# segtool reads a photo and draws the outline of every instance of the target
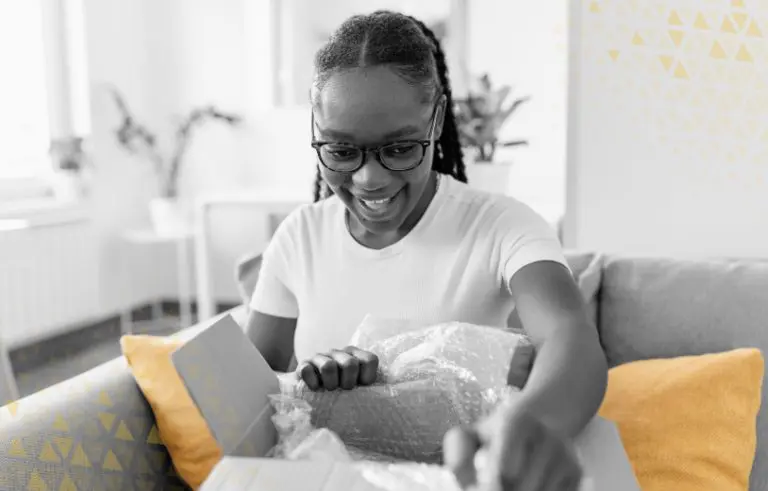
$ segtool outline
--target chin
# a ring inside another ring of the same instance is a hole
[[[382,235],[398,231],[403,225],[408,215],[412,212],[413,208],[408,190],[402,189],[398,194],[392,203],[386,207],[379,210],[373,210],[368,208],[356,198],[348,192],[344,192],[343,196],[343,200],[347,208],[364,229],[373,234],[378,235]]]

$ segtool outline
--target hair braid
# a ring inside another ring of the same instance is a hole
[[[433,159],[432,167],[436,172],[449,175],[462,182],[467,182],[462,150],[459,139],[452,94],[445,55],[435,34],[422,22],[412,17],[389,11],[377,11],[367,15],[355,15],[346,20],[332,35],[326,45],[317,52],[315,60],[314,96],[323,87],[332,74],[342,70],[370,66],[386,66],[410,84],[422,89],[424,103],[435,100],[437,95],[446,94],[445,116],[441,135]],[[318,165],[314,186],[314,200],[318,201],[332,195],[332,191],[324,180]]]
[[[433,31],[422,22],[414,17],[409,17],[416,23],[427,38],[434,44],[435,50],[434,56],[441,85],[446,98],[446,106],[443,130],[439,142],[442,149],[442,155],[436,154],[433,160],[433,169],[441,173],[451,175],[461,182],[467,182],[463,157],[463,151],[460,143],[454,109],[454,104],[445,54],[439,41]]]

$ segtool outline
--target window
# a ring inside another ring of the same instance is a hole
[[[3,0],[0,4],[0,58],[3,64],[3,75],[0,79],[0,180],[17,179],[24,181],[47,172],[50,167],[48,155],[49,135],[49,126],[45,63],[45,52],[43,32],[43,18],[40,1],[30,0]],[[0,185],[0,192],[9,185]]]

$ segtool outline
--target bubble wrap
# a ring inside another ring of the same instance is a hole
[[[506,385],[509,362],[516,347],[529,341],[524,336],[504,330],[457,322],[417,328],[413,328],[401,322],[384,320],[367,317],[354,336],[351,344],[379,355],[379,376],[374,384],[349,390],[313,391],[291,374],[281,379],[282,394],[272,399],[277,412],[274,418],[280,437],[279,450],[283,456],[288,455],[307,439],[314,428],[326,428],[339,437],[354,460],[407,461],[436,464],[441,462],[443,437],[450,428],[471,423],[490,412],[510,389]]]

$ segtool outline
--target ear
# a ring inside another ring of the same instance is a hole
[[[439,99],[437,103],[435,126],[434,135],[434,140],[439,141],[442,135],[443,130],[444,126],[445,118],[448,109],[447,106],[447,96],[444,94],[442,94]]]

